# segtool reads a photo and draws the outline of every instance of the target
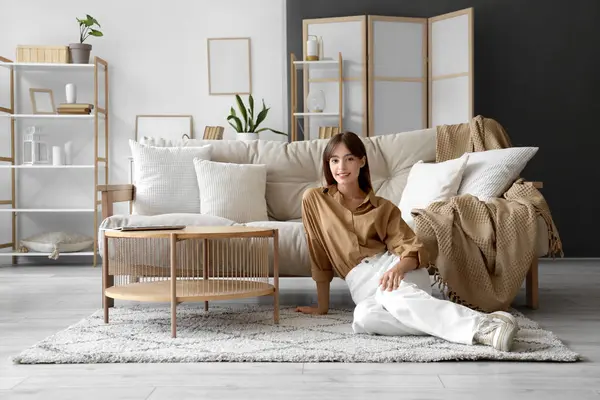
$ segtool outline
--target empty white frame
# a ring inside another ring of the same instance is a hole
[[[208,77],[209,95],[222,95],[249,94],[252,92],[251,55],[250,37],[233,37],[231,38],[207,38],[207,45]]]
[[[152,138],[156,146],[159,141],[164,144],[160,147],[167,146],[170,142],[172,145],[181,141],[186,134],[188,138],[193,138],[193,119],[192,115],[136,115],[135,130],[135,140],[140,142],[142,138]]]

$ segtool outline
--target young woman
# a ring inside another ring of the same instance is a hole
[[[516,319],[508,313],[502,311],[485,314],[452,302],[431,297],[431,286],[427,269],[428,257],[423,245],[401,217],[400,210],[391,201],[375,195],[372,188],[365,146],[360,138],[352,132],[345,132],[331,138],[323,154],[323,171],[327,186],[307,190],[302,197],[302,213],[311,263],[311,274],[317,285],[318,306],[299,306],[296,311],[309,314],[324,314],[328,313],[330,284],[335,272],[347,282],[355,307],[352,329],[356,334],[398,335],[431,335],[456,343],[489,345],[500,351],[510,351],[518,327]]]

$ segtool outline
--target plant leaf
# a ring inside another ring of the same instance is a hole
[[[234,128],[234,130],[238,131],[237,130],[237,129],[235,125],[229,121],[228,120],[229,125]]]
[[[283,132],[279,131],[269,128],[262,128],[258,130],[257,129],[256,133],[263,132],[261,131],[266,131],[268,130],[273,132],[277,134],[281,134],[282,135],[287,136],[287,134]]]
[[[235,116],[237,116],[235,109],[232,107],[230,109],[230,115]]]
[[[264,121],[267,116],[268,112],[269,112],[270,108],[263,108],[257,117],[255,127],[256,128]]]
[[[249,98],[249,103],[250,107],[248,111],[249,111],[249,132],[254,132],[255,127],[256,127],[254,119],[254,99],[252,95],[250,93]]]
[[[91,16],[86,14],[87,19],[91,21],[94,25],[95,24],[99,27],[101,27],[97,20]]]
[[[103,33],[94,29],[90,28],[90,30],[89,35],[97,37],[102,37],[103,35]]]
[[[246,109],[241,97],[237,94],[235,95],[238,107],[241,113],[241,116],[244,122],[244,132],[246,132],[247,127],[248,129],[247,122],[247,118],[248,120]],[[242,131],[237,131],[240,132]]]
[[[255,127],[254,123],[253,112],[254,111],[249,108],[248,109],[248,131],[246,132],[254,132]]]
[[[227,120],[232,127],[239,133],[239,132],[243,132],[242,128],[242,124],[239,118],[235,116],[231,115],[227,117]],[[235,123],[235,127],[231,122],[232,119]]]

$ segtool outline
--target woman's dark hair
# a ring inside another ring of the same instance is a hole
[[[365,157],[365,165],[360,169],[358,181],[359,186],[363,192],[368,193],[372,190],[372,187],[368,160],[364,143],[358,135],[352,132],[342,132],[331,137],[323,153],[323,172],[327,185],[337,184],[330,170],[329,163],[335,148],[338,144],[343,143],[355,157],[361,158]]]

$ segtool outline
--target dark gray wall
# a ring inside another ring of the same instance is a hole
[[[600,0],[295,0],[287,0],[287,37],[288,63],[290,51],[302,55],[302,19],[358,15],[382,15],[416,17],[430,17],[470,7],[474,8],[475,113],[495,119],[503,125],[509,134],[514,146],[539,146],[540,150],[522,174],[526,179],[543,181],[545,186],[542,192],[549,204],[564,245],[565,257],[600,257],[600,200],[598,196],[599,177],[597,155],[600,151]]]

